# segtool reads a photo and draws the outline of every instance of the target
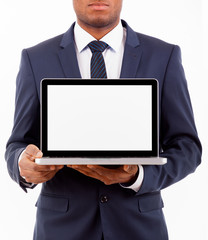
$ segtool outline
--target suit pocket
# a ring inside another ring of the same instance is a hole
[[[156,192],[152,193],[139,196],[138,203],[139,211],[142,212],[147,212],[163,208],[164,207],[163,200],[162,200],[160,192]]]
[[[56,196],[50,196],[42,194],[41,194],[38,199],[35,206],[39,208],[55,211],[62,212],[67,212],[69,208],[69,199]]]

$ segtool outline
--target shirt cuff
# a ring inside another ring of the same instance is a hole
[[[19,163],[25,150],[26,149],[24,149],[19,156],[18,160],[18,164]],[[19,168],[19,165],[18,166]],[[20,171],[20,168],[19,169]]]
[[[139,173],[137,178],[135,182],[131,185],[129,186],[125,186],[121,184],[120,185],[121,187],[134,190],[136,192],[138,192],[141,187],[143,181],[144,175],[144,170],[142,166],[143,165],[138,165],[139,169],[138,168]]]

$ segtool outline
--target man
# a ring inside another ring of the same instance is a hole
[[[23,51],[20,69],[17,79],[15,120],[12,134],[7,144],[6,159],[10,175],[25,191],[27,187],[33,188],[37,183],[43,183],[41,193],[37,202],[37,219],[34,234],[34,239],[43,240],[48,239],[75,240],[97,240],[101,239],[118,240],[135,239],[148,240],[162,240],[169,239],[162,211],[163,203],[160,194],[160,190],[180,180],[195,170],[200,163],[201,153],[201,147],[195,127],[192,110],[181,60],[179,47],[172,45],[151,37],[134,32],[124,21],[120,22],[120,14],[122,7],[122,0],[73,0],[74,9],[77,17],[77,22],[64,34],[56,37]],[[42,153],[39,149],[39,86],[42,78],[90,78],[90,62],[92,54],[88,44],[95,40],[99,40],[109,45],[102,53],[105,61],[107,78],[156,78],[159,82],[159,96],[160,110],[159,114],[160,132],[160,155],[168,158],[168,163],[163,166],[121,166],[117,169],[110,169],[99,166],[39,166],[34,163],[36,157],[41,157]]]

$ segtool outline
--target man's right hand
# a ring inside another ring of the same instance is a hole
[[[35,158],[40,158],[44,155],[43,154],[39,149],[39,148],[34,145],[30,144],[32,145],[28,145],[23,153],[21,158],[19,162],[20,174],[28,183],[32,183],[36,184],[45,182],[53,178],[58,171],[64,167],[63,165],[39,165],[35,163]]]

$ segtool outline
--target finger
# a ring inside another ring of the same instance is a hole
[[[72,165],[71,168],[72,168],[79,171],[85,171],[83,172],[88,173],[95,172],[91,169],[87,167],[89,166],[85,165]]]
[[[87,165],[87,167],[93,170],[94,171],[95,171],[101,175],[104,175],[108,177],[112,175],[119,174],[123,173],[123,168],[122,166],[118,168],[114,169],[107,168],[99,165]]]
[[[52,173],[56,171],[42,172],[36,172],[29,170],[21,170],[21,172],[20,172],[23,177],[27,179],[35,179],[42,178],[46,177],[49,173]]]
[[[88,167],[92,169],[98,173],[99,175],[104,176],[104,183],[107,185],[118,183],[124,183],[128,182],[134,177],[138,170],[138,166],[136,165],[128,165],[122,166],[116,169],[110,169],[103,167],[95,165],[89,165]]]
[[[27,156],[23,158],[22,158],[19,163],[19,165],[20,169],[24,170],[28,170],[38,172],[46,172],[50,171],[59,170],[64,167],[63,166],[62,164],[62,166],[56,165],[39,165],[34,162],[29,160]]]
[[[71,168],[72,168],[87,176],[91,177],[104,182],[104,181],[106,177],[101,175],[95,171],[91,169],[90,169],[85,165],[72,165]]]
[[[23,174],[25,179],[28,183],[32,183],[36,184],[45,182],[49,180],[54,177],[54,176],[57,172],[57,169],[56,171],[44,172],[35,172],[35,173],[32,171],[24,171]]]
[[[102,176],[102,181],[107,185],[118,183],[125,182],[127,178],[128,180],[129,178],[129,173],[123,171],[123,166],[120,167],[116,169],[111,169],[107,168],[97,165],[88,165],[88,167],[97,173],[101,176]]]
[[[96,172],[100,175],[104,175],[106,173],[104,167],[97,165],[87,165],[87,168],[94,172]]]
[[[73,165],[72,168],[87,176],[94,178],[103,182],[104,184],[109,185],[117,183],[121,183],[128,182],[131,178],[132,177],[131,174],[123,170],[123,166],[119,167],[121,168],[113,169],[109,169],[101,166],[95,165],[89,165],[85,166],[81,165]],[[134,166],[136,170],[137,167],[138,166]]]

